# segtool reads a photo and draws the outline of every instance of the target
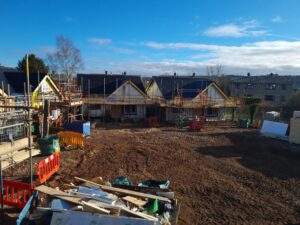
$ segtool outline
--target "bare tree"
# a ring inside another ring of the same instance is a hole
[[[218,64],[214,65],[208,66],[206,68],[206,72],[208,76],[219,76],[223,75],[223,70],[224,68],[222,64]]]
[[[68,81],[70,81],[71,77],[76,74],[76,73],[79,69],[83,68],[83,62],[81,56],[80,50],[76,48],[72,41],[72,40],[69,39],[63,36],[58,36],[56,39],[56,50],[54,53],[48,54],[48,57],[47,57],[49,65],[50,71],[59,73],[65,75]]]

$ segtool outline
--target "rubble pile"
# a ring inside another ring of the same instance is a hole
[[[58,225],[63,224],[74,225],[91,224],[126,225],[176,225],[180,206],[174,197],[174,193],[168,189],[169,181],[161,181],[147,180],[135,187],[130,180],[123,177],[119,177],[112,182],[105,182],[99,177],[89,181],[81,178],[75,177],[75,181],[80,182],[78,185],[70,184],[66,184],[67,189],[63,191],[56,188],[54,189],[43,185],[36,187],[35,200],[38,200],[38,204],[28,210],[26,217],[22,218],[30,221],[34,221],[34,224]],[[26,204],[33,205],[33,199]]]

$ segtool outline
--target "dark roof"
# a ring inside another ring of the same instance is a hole
[[[152,78],[153,77],[141,77],[143,84],[145,89],[148,89],[146,88],[150,85]]]
[[[22,94],[24,93],[24,83],[26,83],[26,73],[20,72],[9,72],[5,71],[5,72],[0,73],[0,82],[2,83],[3,80],[4,88],[5,92],[8,93],[8,83],[10,87],[10,93],[11,95]],[[38,81],[40,80],[41,81],[46,75],[47,74],[40,73],[38,79],[38,74],[36,73],[30,73],[30,79],[31,91],[35,90],[39,83]]]
[[[175,96],[180,94],[183,98],[193,98],[195,97],[210,84],[214,82],[213,81],[206,78],[201,77],[189,76],[154,76],[153,79],[157,84],[164,98],[168,100],[172,99]]]
[[[4,75],[4,72],[8,72],[11,71],[16,72],[17,70],[13,68],[8,67],[0,66],[0,87],[2,90],[2,82],[3,84],[4,90],[7,94],[7,83],[6,79]]]
[[[136,85],[143,93],[145,93],[145,89],[142,81],[140,76],[136,75],[116,75],[96,74],[77,74],[77,82],[78,86],[81,86],[84,94],[87,95],[89,91],[88,88],[89,82],[90,84],[90,94],[95,94],[104,95],[104,79],[105,81],[105,95],[107,96],[114,92],[115,90],[123,84],[128,81],[130,81]]]
[[[231,80],[231,82],[236,83],[257,83],[266,84],[270,83],[283,84],[292,84],[293,82],[293,77],[291,76],[280,76],[276,74],[268,74],[270,75],[252,76],[244,76],[236,77]]]

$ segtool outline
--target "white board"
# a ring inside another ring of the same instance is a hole
[[[69,211],[65,212],[54,212],[51,221],[51,225],[89,225],[93,224],[102,225],[160,225],[160,223],[158,222],[136,218],[131,217],[115,216],[103,215],[85,212],[73,211]]]
[[[288,128],[288,124],[276,122],[265,120],[264,121],[262,127],[260,131],[263,135],[268,136],[282,138],[287,138],[286,133]]]

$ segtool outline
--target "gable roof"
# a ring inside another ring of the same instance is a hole
[[[222,90],[215,82],[214,82],[210,84],[203,90],[202,90],[201,94],[202,93],[208,89],[210,87],[214,87],[226,100],[228,97]]]
[[[111,93],[110,96],[117,93],[119,91],[128,84],[130,85],[139,93],[145,98],[149,98],[148,97],[145,92],[141,91],[131,80],[129,80],[127,81],[120,86]]]
[[[90,94],[95,94],[104,95],[104,81],[105,83],[105,95],[107,96],[111,94],[122,85],[128,81],[131,81],[141,92],[145,93],[145,89],[140,76],[134,75],[116,75],[96,74],[77,74],[77,84],[82,87],[82,92],[83,90],[84,95],[87,95],[89,91],[88,88],[90,82]]]
[[[19,94],[23,94],[24,92],[24,83],[26,83],[26,73],[20,72],[10,72],[4,71],[0,76],[0,82],[2,82],[3,80],[4,86],[4,90],[7,94],[8,92],[8,84],[10,87],[10,93],[13,95]],[[30,73],[30,81],[31,91],[35,90],[38,85],[39,85],[39,81],[40,81],[47,75],[40,72],[39,77],[37,73]]]
[[[3,91],[1,87],[0,90],[0,96],[4,97],[2,96],[6,97],[7,97],[7,96],[6,92]]]
[[[191,99],[195,97],[214,81],[205,78],[192,76],[154,76],[152,82],[156,82],[163,96],[166,100],[170,100],[177,95],[181,95],[184,98]]]
[[[63,95],[57,85],[52,79],[49,75],[48,75],[44,76],[44,78],[42,80],[41,79],[38,85],[34,90],[33,88],[33,91],[41,87],[43,81],[46,80],[47,80],[54,90],[59,96],[62,100],[63,96]]]

